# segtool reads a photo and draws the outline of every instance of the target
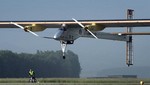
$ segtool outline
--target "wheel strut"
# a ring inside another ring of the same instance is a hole
[[[67,44],[67,42],[63,41],[59,41],[61,42],[61,46],[63,55],[63,59],[67,58],[65,56],[65,52]]]

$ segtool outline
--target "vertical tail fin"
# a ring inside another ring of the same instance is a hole
[[[128,66],[133,65],[133,48],[132,35],[129,36],[129,41],[126,42],[126,63]]]
[[[128,35],[129,39],[130,40],[126,42],[126,63],[128,66],[133,65],[133,46],[132,35]],[[129,9],[127,11],[127,19],[133,19],[133,11],[135,10]],[[127,27],[127,33],[132,33],[132,29],[133,31],[132,27]]]

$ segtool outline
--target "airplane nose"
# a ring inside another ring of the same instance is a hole
[[[58,32],[54,35],[54,39],[58,40],[58,38],[59,40],[61,36],[63,32],[64,31],[60,31]]]
[[[58,37],[57,32],[54,36],[54,39],[57,39]]]

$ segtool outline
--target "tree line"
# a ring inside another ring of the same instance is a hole
[[[28,77],[28,73],[29,69],[31,69],[35,71],[36,78],[37,77],[43,77],[41,78],[48,77],[53,77],[57,78],[68,77],[80,77],[81,68],[80,65],[78,58],[78,56],[71,51],[67,51],[66,54],[66,59],[63,59],[62,56],[62,52],[60,51],[40,51],[38,50],[35,54],[25,53],[15,53],[11,51],[7,50],[1,50],[0,53],[0,77],[3,78],[21,78]]]

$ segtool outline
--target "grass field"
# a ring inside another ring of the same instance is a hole
[[[35,83],[28,83],[28,78],[1,78],[0,81],[0,85],[140,85],[140,82],[141,80],[145,82],[145,84],[143,85],[150,85],[150,79],[146,79],[130,78],[37,78],[37,81],[39,82]]]

